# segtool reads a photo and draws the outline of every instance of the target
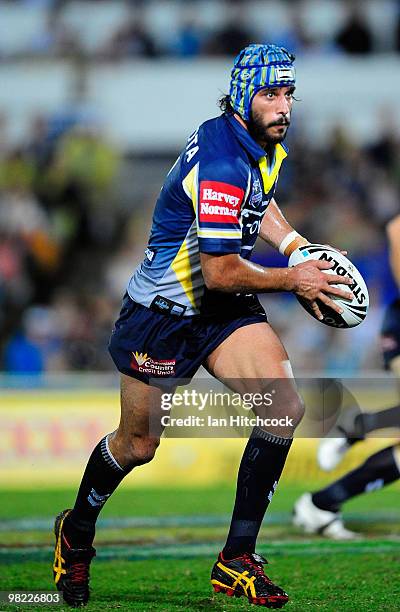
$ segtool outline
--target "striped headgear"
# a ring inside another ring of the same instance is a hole
[[[295,69],[293,64],[295,56],[282,47],[271,44],[251,44],[242,50],[235,59],[231,74],[229,99],[233,108],[244,120],[250,119],[250,109],[253,98],[257,92],[264,88],[283,87],[295,85]]]

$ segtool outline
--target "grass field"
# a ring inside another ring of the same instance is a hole
[[[209,572],[226,534],[233,497],[233,489],[225,485],[211,488],[130,489],[124,487],[106,504],[96,539],[98,555],[92,567],[92,599],[87,612],[108,608],[114,610],[160,611],[245,610],[250,606],[246,600],[213,595],[209,583]],[[290,525],[290,513],[294,501],[304,489],[288,484],[279,488],[274,498],[260,537],[259,551],[271,561],[266,573],[288,590],[291,600],[285,609],[294,611],[315,610],[397,610],[400,596],[398,573],[400,554],[399,488],[395,485],[347,504],[345,516],[348,526],[361,532],[362,540],[349,543],[330,542],[319,537],[305,537]],[[51,531],[54,514],[61,509],[70,506],[74,498],[74,490],[2,490],[0,513],[0,590],[49,590],[53,588],[50,576],[53,540]],[[0,610],[63,610],[64,606],[49,607],[4,605]]]

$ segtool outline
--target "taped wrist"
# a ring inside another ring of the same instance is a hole
[[[282,241],[279,246],[279,252],[283,255],[290,256],[293,251],[297,248],[305,245],[310,243],[296,231],[293,231],[288,234],[285,237]]]

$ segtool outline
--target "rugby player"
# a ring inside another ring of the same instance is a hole
[[[256,540],[264,514],[282,473],[295,428],[303,414],[303,406],[295,386],[288,356],[255,294],[265,292],[291,291],[308,300],[318,317],[322,319],[317,299],[339,313],[341,309],[329,295],[353,298],[349,290],[331,286],[338,282],[351,284],[351,279],[324,273],[332,264],[312,260],[292,268],[267,268],[249,262],[258,235],[286,256],[308,241],[297,233],[285,219],[274,198],[279,172],[287,151],[282,143],[290,125],[295,85],[294,56],[285,49],[272,45],[253,44],[245,48],[236,58],[232,69],[229,94],[220,101],[223,114],[202,124],[192,135],[168,174],[155,207],[152,228],[144,259],[128,283],[121,312],[110,339],[110,353],[121,375],[121,417],[118,429],[102,438],[89,458],[73,509],[60,512],[55,523],[56,546],[53,578],[70,606],[84,605],[89,599],[89,564],[95,553],[93,543],[96,520],[103,505],[124,478],[134,468],[153,460],[160,438],[150,430],[149,418],[161,418],[160,400],[163,389],[173,390],[182,379],[189,381],[202,364],[218,380],[230,379],[234,392],[262,392],[266,384],[275,381],[277,392],[268,417],[288,416],[289,425],[265,430],[256,426],[245,448],[238,474],[236,497],[228,539],[211,572],[214,590],[248,597],[251,602],[268,607],[282,607],[288,600],[287,594],[266,576],[262,567],[267,561],[255,552]]]
[[[377,490],[400,479],[400,441],[369,456],[363,464],[326,487],[313,493],[304,493],[295,504],[293,518],[294,524],[302,528],[308,533],[318,533],[334,539],[354,539],[359,535],[345,528],[340,511],[343,504],[357,495]],[[387,428],[400,427],[400,404],[377,412],[363,413],[355,410],[343,415],[329,437],[322,440],[318,450],[318,461],[321,468],[327,471],[334,469],[343,458],[352,445],[364,439],[371,432]],[[397,299],[386,308],[381,333],[382,347],[385,368],[391,370],[400,382],[400,299]],[[391,269],[397,284],[400,289],[400,214],[388,223],[386,228],[389,246]]]

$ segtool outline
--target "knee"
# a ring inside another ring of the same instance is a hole
[[[301,421],[305,412],[304,402],[294,386],[288,385],[288,381],[282,379],[281,385],[275,384],[272,392],[274,392],[272,404],[261,412],[261,416],[272,418],[274,420],[279,419],[279,427],[283,427],[286,434],[294,435],[292,434]],[[270,387],[268,387],[270,393]]]
[[[117,461],[126,469],[130,469],[150,462],[154,457],[160,442],[159,438],[153,438],[142,436],[135,436],[128,440],[123,438],[116,441],[115,449],[117,457]]]
[[[305,413],[305,405],[303,400],[300,395],[296,393],[292,396],[290,398],[287,405],[287,409],[288,417],[291,419],[293,428],[294,429],[299,425]]]
[[[136,466],[143,465],[150,462],[154,458],[155,454],[160,442],[159,439],[153,438],[139,437],[135,437],[131,442],[128,449],[128,457],[130,465]]]

